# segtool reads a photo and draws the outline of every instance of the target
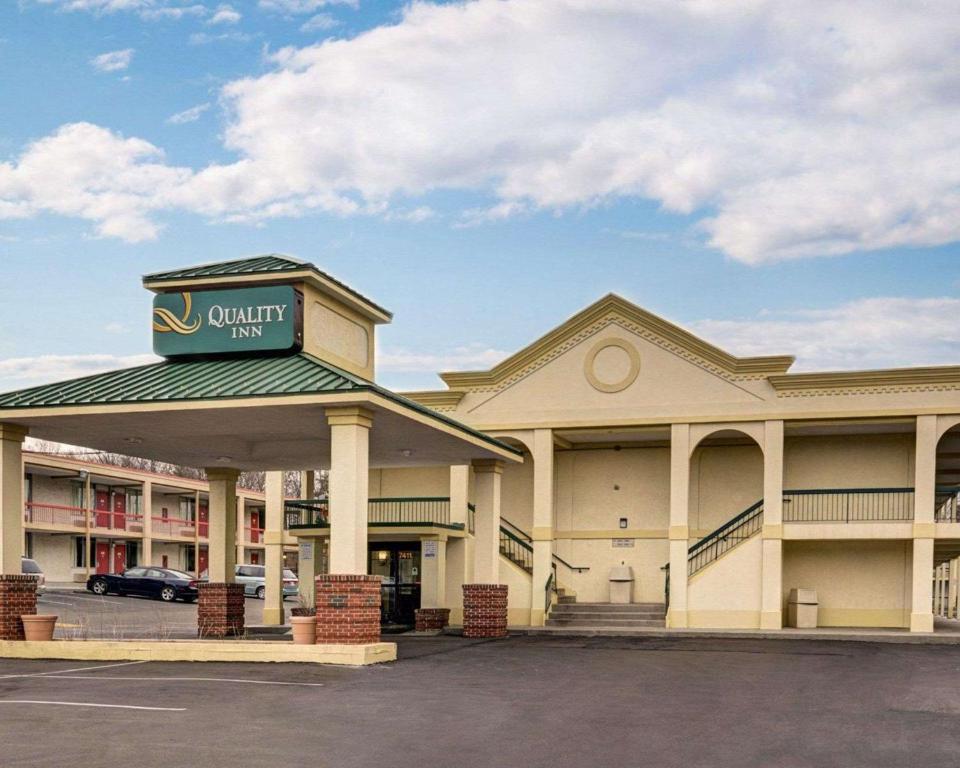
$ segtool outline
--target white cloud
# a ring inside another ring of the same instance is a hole
[[[237,31],[232,31],[213,35],[205,33],[194,33],[189,36],[189,42],[193,45],[202,45],[220,41],[245,42],[249,41],[254,38],[249,34]]]
[[[319,9],[333,5],[342,5],[357,8],[360,0],[259,0],[258,5],[262,10],[290,15],[314,13]]]
[[[300,31],[304,33],[309,33],[328,30],[337,26],[341,23],[329,13],[321,13],[313,16],[301,25]]]
[[[704,320],[690,324],[693,331],[713,343],[737,355],[796,354],[797,362],[792,370],[856,369],[926,365],[960,364],[960,299],[948,298],[877,297],[857,300],[828,309],[788,312],[766,312],[754,318],[730,320]]]
[[[85,376],[109,370],[143,365],[158,362],[159,358],[153,355],[135,355],[121,356],[106,354],[88,354],[84,355],[48,355],[32,357],[11,358],[0,361],[0,389],[9,390]]]
[[[413,2],[398,21],[351,38],[278,51],[267,73],[227,84],[222,95],[230,113],[224,141],[238,162],[186,173],[183,188],[152,205],[157,209],[173,205],[231,220],[254,221],[320,210],[387,214],[393,200],[446,189],[486,194],[487,203],[462,215],[472,225],[544,210],[563,212],[622,198],[656,199],[666,210],[697,217],[708,243],[745,264],[891,247],[932,245],[960,240],[960,56],[955,45],[955,0],[928,0],[921,8],[894,0],[836,0],[830,3],[799,3],[786,0],[478,0],[460,3]],[[259,0],[262,9],[285,14],[310,13],[328,5],[320,0]],[[0,194],[0,216],[29,215],[23,199]]]
[[[222,24],[237,24],[242,18],[242,14],[238,11],[228,4],[222,4],[217,7],[207,23],[211,25]]]
[[[399,349],[378,351],[376,364],[379,371],[393,373],[435,373],[456,370],[488,369],[509,355],[506,352],[476,344],[441,352],[427,352]]]
[[[154,0],[36,0],[41,4],[55,6],[64,11],[85,11],[97,13],[111,13],[121,11],[139,10],[149,8],[154,5]]]
[[[174,114],[167,118],[166,123],[177,125],[194,122],[199,119],[201,115],[209,109],[211,105],[210,103],[203,103]]]
[[[132,48],[127,49],[112,51],[93,57],[90,61],[91,65],[96,69],[102,72],[112,72],[124,70],[128,67],[131,62],[134,52]]]
[[[208,13],[208,9],[203,5],[198,4],[187,6],[168,6],[152,8],[148,8],[141,10],[139,15],[143,19],[148,21],[171,20],[179,20],[187,16],[198,17],[204,16]]]

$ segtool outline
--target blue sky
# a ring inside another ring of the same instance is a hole
[[[960,214],[958,56],[947,32],[959,21],[955,4],[930,2],[906,24],[897,2],[831,2],[808,14],[794,3],[539,0],[405,5],[382,1],[265,0],[228,3],[168,0],[21,0],[0,5],[0,257],[6,274],[0,292],[0,387],[7,389],[147,359],[150,298],[138,281],[149,270],[278,251],[313,261],[394,311],[395,322],[380,333],[380,381],[400,389],[438,386],[436,370],[486,368],[609,291],[617,292],[737,353],[797,353],[799,370],[960,363]]]

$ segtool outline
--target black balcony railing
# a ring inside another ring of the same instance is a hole
[[[451,522],[450,511],[450,500],[446,497],[404,497],[402,498],[373,498],[368,500],[368,524],[372,526],[434,526],[463,530],[464,524],[460,522]],[[287,529],[320,528],[329,527],[329,504],[326,498],[307,500],[293,500],[285,502],[285,525]],[[472,511],[468,508],[467,513],[468,523],[472,522]]]
[[[960,522],[960,487],[938,487],[936,490],[935,503],[935,522],[951,522],[955,523]]]
[[[858,488],[852,489],[785,490],[783,497],[783,521],[791,523],[798,522],[907,522],[914,519],[914,488]]]

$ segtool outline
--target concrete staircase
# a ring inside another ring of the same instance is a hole
[[[619,629],[642,628],[664,628],[666,611],[664,604],[654,603],[614,604],[602,603],[582,603],[566,602],[561,599],[553,608],[546,622],[546,627],[580,629]]]

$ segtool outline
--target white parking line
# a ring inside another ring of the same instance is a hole
[[[32,705],[44,705],[103,708],[152,711],[175,712],[186,712],[186,708],[157,707],[143,706],[77,702],[52,701],[40,700],[0,700],[0,704]]]
[[[125,662],[89,667],[64,669],[65,670],[55,670],[47,672],[11,674],[5,675],[0,675],[0,679],[35,677],[44,677],[69,673],[90,671],[118,667],[148,663],[145,659],[137,661]]]

